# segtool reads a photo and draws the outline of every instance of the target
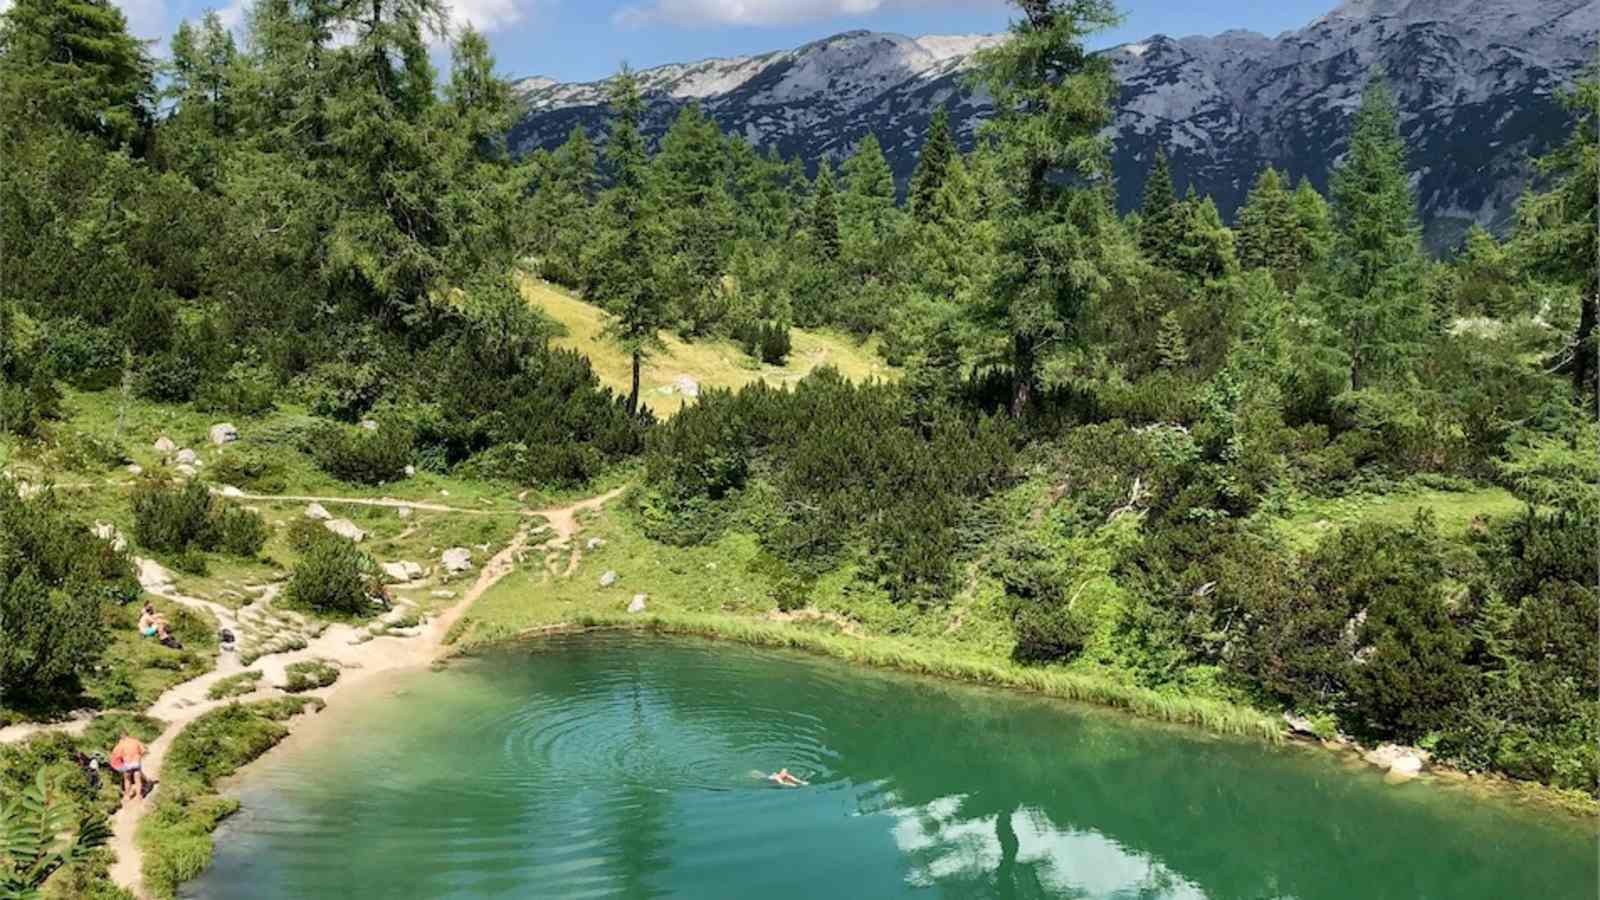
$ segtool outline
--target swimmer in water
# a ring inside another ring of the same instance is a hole
[[[791,774],[786,767],[765,777],[778,786],[791,787],[805,786],[809,783]]]

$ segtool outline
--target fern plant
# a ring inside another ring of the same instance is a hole
[[[85,861],[94,850],[107,842],[111,832],[104,817],[94,814],[80,815],[59,785],[51,785],[42,770],[34,782],[0,809],[0,900],[33,900],[41,896],[41,889],[47,879],[60,868]]]

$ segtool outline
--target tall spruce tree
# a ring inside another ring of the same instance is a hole
[[[664,220],[667,242],[662,251],[672,259],[683,321],[691,333],[704,333],[718,316],[710,297],[719,290],[736,224],[736,212],[728,190],[729,159],[720,129],[694,102],[684,107],[664,137],[651,164],[651,175]]]
[[[823,159],[819,164],[813,187],[808,222],[812,238],[819,252],[825,260],[832,261],[839,259],[841,245],[837,190],[832,170],[827,159]]]
[[[585,264],[589,292],[610,316],[605,334],[630,356],[632,375],[627,407],[631,415],[638,415],[642,366],[648,356],[663,346],[659,332],[670,324],[670,294],[662,274],[661,249],[666,240],[659,207],[651,189],[648,152],[639,126],[644,110],[636,76],[625,65],[609,86],[608,102],[612,116],[605,153],[612,184],[602,197],[599,230],[592,258]]]
[[[1164,152],[1158,149],[1150,172],[1145,181],[1140,212],[1138,237],[1140,248],[1151,262],[1164,267],[1173,267],[1178,257],[1178,246],[1184,225],[1183,209],[1176,195],[1168,160]]]
[[[917,167],[910,182],[908,198],[912,213],[917,221],[925,223],[934,215],[936,198],[956,154],[947,108],[941,103],[934,111],[924,143],[921,149]]]
[[[1569,283],[1577,287],[1579,307],[1574,337],[1551,368],[1570,375],[1575,390],[1592,414],[1600,416],[1600,337],[1596,333],[1600,314],[1600,182],[1600,79],[1600,70],[1595,70],[1562,97],[1575,119],[1572,133],[1564,144],[1539,161],[1539,168],[1551,181],[1551,190],[1522,199],[1514,246],[1533,275]]]
[[[1234,233],[1225,226],[1211,197],[1196,198],[1192,188],[1180,208],[1180,230],[1174,256],[1175,267],[1194,278],[1205,280],[1222,279],[1238,270]]]
[[[1351,389],[1359,390],[1401,371],[1413,357],[1428,328],[1429,312],[1421,287],[1423,265],[1416,214],[1416,202],[1408,180],[1404,146],[1399,136],[1395,101],[1385,79],[1379,74],[1368,81],[1354,120],[1349,149],[1332,176],[1332,209],[1335,234],[1329,281],[1322,294],[1324,320],[1336,335],[1337,348],[1347,357]]]
[[[129,147],[139,151],[151,121],[154,67],[142,43],[129,34],[123,12],[108,0],[15,0],[0,18],[0,138],[0,157],[9,157],[8,146],[23,139],[22,130],[55,124],[98,139],[106,148]]]
[[[1108,0],[1016,0],[1024,15],[1013,23],[1008,40],[981,53],[974,80],[993,96],[995,113],[987,128],[1002,157],[998,170],[1010,178],[1007,206],[997,212],[1004,229],[997,248],[995,282],[986,302],[972,310],[982,331],[992,333],[1006,345],[1004,356],[1012,375],[1011,414],[1021,417],[1030,409],[1042,358],[1066,347],[1083,307],[1101,283],[1094,229],[1109,216],[1102,190],[1093,184],[1109,177],[1108,152],[1100,132],[1110,120],[1115,83],[1106,57],[1089,54],[1082,43],[1088,35],[1119,21]]]
[[[1237,215],[1235,229],[1239,262],[1244,270],[1267,269],[1281,287],[1291,290],[1307,260],[1301,257],[1300,246],[1304,242],[1291,195],[1282,176],[1275,168],[1269,166],[1260,172]]]

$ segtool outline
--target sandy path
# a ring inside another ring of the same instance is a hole
[[[459,507],[425,501],[414,501],[389,498],[354,498],[300,495],[266,495],[243,493],[221,494],[220,489],[213,492],[233,499],[257,502],[321,503],[343,504],[390,508],[408,508],[416,510],[472,515],[501,515],[514,514],[519,511],[507,509],[483,509]],[[523,510],[523,514],[538,514]]]
[[[597,509],[623,493],[621,488],[566,507],[524,512],[529,518],[504,549],[488,561],[460,600],[434,617],[420,634],[409,636],[388,635],[356,643],[367,627],[334,623],[302,649],[259,658],[250,666],[263,672],[258,690],[245,696],[212,701],[206,696],[213,683],[244,670],[235,652],[220,653],[214,671],[169,689],[145,712],[168,723],[164,732],[149,745],[145,766],[159,779],[163,760],[177,734],[202,714],[229,703],[284,696],[274,687],[285,680],[284,668],[302,660],[327,659],[342,668],[340,679],[331,686],[311,693],[334,707],[343,691],[385,671],[423,666],[442,655],[448,632],[475,600],[514,569],[540,516],[554,533],[542,545],[551,550],[570,548],[572,566],[582,554],[574,539],[581,527],[577,517],[584,511]],[[126,804],[113,816],[110,846],[117,857],[109,872],[114,882],[139,897],[148,897],[141,883],[142,855],[134,840],[138,825],[152,802],[147,799]],[[237,614],[222,605],[177,594],[159,565],[140,563],[140,578],[147,591],[167,599],[212,612],[226,627],[237,628]],[[297,502],[344,502],[481,514],[485,511],[397,501],[335,498],[266,497]],[[19,740],[45,730],[80,732],[91,719],[84,718],[56,724],[15,726],[0,731],[0,741]]]

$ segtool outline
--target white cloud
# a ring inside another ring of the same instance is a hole
[[[996,6],[1001,0],[649,0],[647,4],[626,6],[613,16],[617,24],[633,26],[662,23],[681,25],[737,25],[754,26],[791,24],[840,17],[865,15],[887,9],[935,6]]]
[[[468,24],[485,33],[497,31],[521,21],[527,7],[533,5],[529,0],[454,0],[451,7],[451,27],[458,30]]]

